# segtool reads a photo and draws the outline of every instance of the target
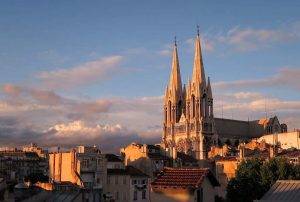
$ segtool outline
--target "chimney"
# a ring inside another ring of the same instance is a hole
[[[244,159],[245,155],[245,143],[241,143],[238,148],[239,150],[239,158],[240,160]]]

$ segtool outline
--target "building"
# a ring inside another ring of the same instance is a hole
[[[32,143],[28,146],[24,146],[22,150],[24,152],[35,152],[39,157],[44,158],[48,158],[48,151],[43,149],[43,148],[37,146],[37,144],[33,143]]]
[[[166,166],[171,166],[173,160],[170,158],[168,152],[164,151],[160,146],[141,144],[136,143],[132,143],[126,147],[121,149],[121,151],[120,151],[124,158],[124,161],[125,165],[129,165],[133,166],[137,168],[146,174],[152,179]]]
[[[217,179],[220,184],[220,185],[217,190],[218,190],[218,195],[224,198],[226,197],[226,190],[228,183],[231,179],[235,177],[236,171],[239,163],[238,158],[237,158],[233,156],[227,156],[225,157],[219,157],[215,159],[215,174]]]
[[[300,197],[300,180],[278,180],[263,197],[259,200],[255,200],[255,202],[298,202]]]
[[[86,190],[90,194],[85,194],[86,200],[91,201],[97,200],[96,201],[100,200],[105,189],[107,173],[105,155],[101,154],[100,150],[96,147],[78,146],[76,150],[74,149],[68,152],[55,152],[49,154],[49,176],[51,180],[55,183],[72,183]]]
[[[107,169],[111,169],[118,168],[116,169],[125,168],[125,166],[123,160],[121,159],[122,158],[114,154],[105,154],[105,156],[107,164]]]
[[[300,131],[292,131],[294,132],[282,133],[274,133],[266,135],[263,136],[258,139],[258,141],[264,141],[269,144],[274,145],[276,145],[282,148],[282,149],[286,149],[293,148],[300,149]]]
[[[219,186],[218,182],[210,171],[209,169],[197,168],[165,168],[159,175],[155,181],[151,183],[151,190],[152,188],[151,197],[151,201],[162,201],[166,202],[181,201],[189,201],[193,202],[196,201],[207,202],[211,202],[215,201],[215,197],[217,194],[215,187]]]
[[[14,149],[15,150],[1,151],[0,152],[0,172],[1,174],[7,181],[11,181],[22,182],[25,178],[33,175],[38,176],[43,176],[47,175],[48,171],[48,166],[47,159],[45,158],[39,157],[37,153],[33,152],[25,152],[20,150]]]
[[[217,118],[214,117],[213,108],[213,98],[210,78],[206,79],[203,63],[199,32],[195,41],[195,50],[193,71],[191,80],[188,80],[187,85],[182,85],[176,40],[174,45],[171,72],[169,81],[165,91],[163,105],[163,131],[162,142],[165,148],[167,148],[192,155],[198,159],[207,159],[210,146],[216,144],[218,140],[231,139],[247,139],[261,136],[267,134],[278,132],[286,132],[287,128],[286,124],[280,124],[277,117],[268,118],[251,121],[245,121]]]
[[[112,200],[118,202],[127,202],[131,201],[144,202],[150,201],[150,197],[149,193],[150,187],[149,180],[149,176],[144,173],[138,169],[131,166],[127,166],[123,168],[115,168],[107,170],[107,189],[105,195],[105,199],[108,201]]]

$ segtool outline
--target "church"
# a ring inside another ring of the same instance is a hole
[[[162,142],[165,148],[171,151],[175,150],[179,152],[184,152],[195,157],[197,159],[206,159],[209,150],[212,145],[216,145],[219,141],[223,141],[227,139],[236,140],[244,140],[253,138],[257,138],[265,134],[269,134],[287,132],[287,124],[281,124],[276,116],[269,118],[264,118],[259,120],[247,121],[219,118],[214,118],[213,101],[213,95],[211,86],[210,77],[206,78],[203,62],[200,37],[199,30],[195,40],[195,48],[193,68],[191,80],[188,80],[187,85],[182,84],[177,46],[176,40],[173,49],[170,78],[164,94],[163,113],[163,133]]]

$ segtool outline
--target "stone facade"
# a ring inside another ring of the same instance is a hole
[[[175,149],[180,152],[184,152],[192,155],[199,159],[207,159],[207,151],[211,143],[215,143],[217,138],[214,127],[213,102],[212,92],[209,77],[207,81],[206,79],[203,65],[199,33],[195,41],[195,53],[192,80],[189,80],[187,85],[182,87],[179,64],[177,49],[177,44],[175,43],[173,52],[172,67],[169,83],[166,88],[164,100],[164,106],[163,141],[165,148]]]

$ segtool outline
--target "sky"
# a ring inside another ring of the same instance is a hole
[[[277,115],[281,122],[287,123],[290,130],[300,127],[300,2],[294,1],[204,1],[154,0],[106,1],[102,0],[88,1],[47,1],[29,0],[25,1],[5,0],[0,3],[0,146],[17,146],[34,142],[50,148],[56,146],[68,147],[79,144],[96,144],[108,151],[117,151],[119,147],[134,141],[145,143],[159,142],[161,137],[162,103],[162,96],[170,75],[171,53],[175,35],[177,40],[182,78],[184,84],[191,77],[194,49],[193,44],[199,24],[206,75],[210,76],[213,88],[215,116],[220,117],[247,120]]]

